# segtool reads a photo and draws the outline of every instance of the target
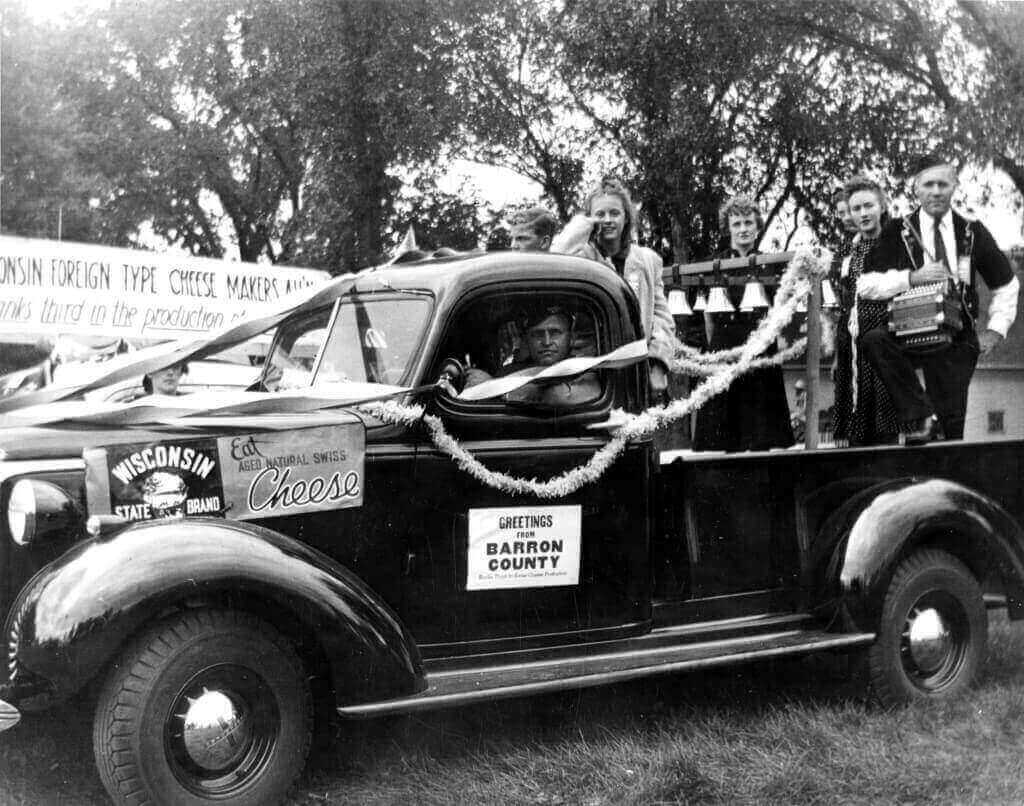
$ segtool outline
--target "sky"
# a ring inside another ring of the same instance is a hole
[[[482,202],[494,208],[518,205],[525,199],[531,202],[537,201],[542,193],[539,183],[522,176],[511,170],[498,166],[484,164],[462,159],[452,161],[450,169],[439,183],[439,189],[448,193],[457,193],[464,181],[470,187],[475,188]]]

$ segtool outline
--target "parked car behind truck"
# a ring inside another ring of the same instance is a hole
[[[954,696],[970,683],[985,655],[987,603],[1005,605],[1014,620],[1024,612],[1020,441],[736,454],[656,453],[650,441],[633,442],[598,480],[556,500],[506,493],[459,469],[419,425],[391,425],[357,408],[312,415],[283,431],[274,418],[191,428],[153,422],[118,428],[61,423],[1,431],[0,607],[6,615],[0,717],[12,726],[21,713],[52,706],[97,687],[93,746],[101,779],[115,802],[267,804],[281,800],[303,767],[319,705],[353,719],[589,686],[775,656],[837,650],[866,651],[873,692],[886,704]],[[600,395],[568,408],[502,397],[472,402],[431,385],[442,373],[456,383],[472,367],[497,378],[521,366],[524,312],[540,305],[566,310],[600,356],[642,338],[636,297],[622,279],[599,264],[562,255],[503,253],[412,263],[337,280],[337,298],[296,312],[279,327],[264,370],[265,386],[372,383],[402,386],[491,470],[544,479],[581,464],[610,438],[617,409],[639,413],[649,405],[645,362],[597,371]],[[187,479],[188,491],[150,482],[159,472]],[[157,503],[176,506],[173,518],[153,519]]]

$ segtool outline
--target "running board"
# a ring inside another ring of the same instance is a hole
[[[697,670],[717,666],[834,649],[841,649],[872,643],[874,633],[841,634],[804,630],[790,631],[700,643],[658,647],[627,652],[611,653],[432,673],[426,674],[427,688],[417,695],[385,701],[338,707],[341,716],[362,718],[459,706],[476,702],[618,683],[647,676]]]

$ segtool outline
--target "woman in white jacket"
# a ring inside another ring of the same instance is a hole
[[[585,199],[582,209],[552,241],[551,251],[587,257],[604,263],[622,276],[635,292],[639,300],[642,324],[649,348],[649,375],[651,390],[660,393],[667,389],[668,371],[674,352],[675,326],[666,301],[662,276],[663,262],[660,256],[652,250],[634,243],[637,215],[629,193],[621,183],[612,179],[606,179],[591,191]]]

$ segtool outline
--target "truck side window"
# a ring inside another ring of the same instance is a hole
[[[315,361],[324,339],[330,315],[330,309],[325,309],[303,318],[289,322],[282,326],[271,352],[267,359],[262,381],[267,390],[276,391],[281,389],[298,388],[310,385]]]
[[[430,300],[422,296],[396,297],[378,294],[343,299],[338,307],[313,385],[344,381],[369,382],[396,385],[402,382],[419,350],[431,309]]]
[[[266,363],[262,384],[270,391],[344,382],[400,384],[408,373],[418,351],[431,311],[432,301],[425,296],[401,297],[378,294],[341,299],[333,308],[325,308],[307,316],[291,320],[282,325]]]
[[[504,294],[472,304],[454,326],[441,352],[444,356],[455,358],[466,368],[466,386],[472,387],[493,379],[518,376],[532,377],[539,368],[554,366],[571,357],[601,355],[607,341],[595,309],[584,299],[565,294],[539,295]],[[502,396],[481,401],[479,405],[491,408],[502,404],[515,413],[539,416],[558,415],[566,410],[585,408],[603,397],[605,385],[601,372],[596,371],[551,381],[526,384]]]

